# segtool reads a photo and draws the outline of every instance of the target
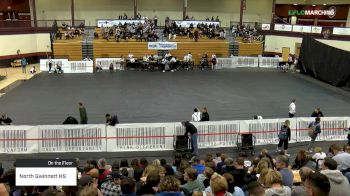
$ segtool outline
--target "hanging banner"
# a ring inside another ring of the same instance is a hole
[[[177,48],[177,43],[175,42],[148,42],[148,49],[151,50],[176,50]]]

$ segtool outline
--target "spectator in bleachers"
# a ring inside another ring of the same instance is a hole
[[[107,181],[102,184],[101,187],[101,191],[104,196],[117,196],[122,195],[120,184],[122,176],[118,173],[120,172],[112,172],[108,177]]]
[[[342,151],[341,147],[336,144],[332,144],[329,149],[329,150],[333,155],[333,157],[332,157],[337,163],[337,169],[341,171],[346,170],[350,168],[350,154],[346,153],[347,152]]]
[[[291,188],[293,184],[293,180],[294,176],[292,172],[290,171],[288,167],[289,165],[289,158],[285,155],[279,155],[276,159],[276,169],[281,173],[282,177],[283,185],[285,186],[289,186]]]
[[[324,160],[327,156],[326,153],[323,152],[321,147],[315,147],[314,149],[315,153],[312,157],[313,160],[318,164],[318,168],[322,168],[321,167],[323,163],[323,158]]]
[[[197,175],[202,174],[204,172],[205,168],[205,166],[204,165],[200,163],[200,159],[194,156],[190,161],[190,162],[192,165],[192,167],[196,169],[197,173]]]
[[[111,116],[111,115],[107,113],[105,116],[106,118],[106,124],[112,126],[116,126],[114,125],[119,124],[118,116],[116,115]]]
[[[310,158],[306,153],[306,151],[302,149],[301,151],[300,149],[295,159],[293,167],[295,169],[300,169],[300,168],[305,166],[310,159]]]
[[[291,196],[291,188],[287,186],[285,186],[283,182],[282,175],[277,171],[269,171],[266,177],[264,185],[268,188],[265,191],[265,196]]]
[[[159,187],[159,192],[155,195],[160,196],[182,196],[182,194],[180,191],[180,181],[173,176],[165,176],[161,181]]]
[[[136,196],[136,192],[135,181],[133,178],[129,177],[124,177],[126,178],[122,178],[121,183],[121,187],[122,195],[120,196]]]
[[[327,177],[319,172],[313,172],[315,173],[311,173],[306,179],[305,184],[306,191],[308,195],[319,196],[328,196],[330,191],[330,183]]]
[[[132,167],[129,167],[128,161],[126,159],[122,159],[120,163],[120,172],[122,172],[124,168],[125,169],[126,169],[128,173],[128,177],[134,178],[134,171]]]
[[[2,114],[0,120],[0,125],[11,125],[12,123],[12,119],[7,116],[6,114]]]
[[[181,192],[182,190],[186,196],[191,195],[195,191],[204,191],[205,188],[202,182],[197,180],[197,170],[193,168],[187,168],[186,170],[185,168],[184,179],[187,183],[181,186],[180,188]]]
[[[253,181],[248,184],[248,194],[252,196],[264,196],[265,192],[263,185],[256,181]]]
[[[338,170],[337,169],[337,162],[331,158],[327,157],[325,159],[323,164],[321,173],[325,175],[328,179],[330,183],[330,191],[329,195],[332,196],[336,196],[341,195],[345,193],[350,193],[350,187],[349,182],[345,176]]]
[[[301,179],[301,184],[297,186],[293,186],[292,189],[292,195],[295,196],[305,196],[307,195],[306,190],[305,183],[306,177],[310,175],[313,172],[312,169],[311,169],[307,167],[303,167],[299,170],[299,174]]]

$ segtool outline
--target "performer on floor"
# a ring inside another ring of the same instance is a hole
[[[287,154],[288,146],[288,141],[290,141],[291,137],[290,125],[290,121],[288,120],[287,119],[283,125],[282,125],[280,130],[278,134],[279,142],[277,148],[278,153],[283,144],[284,146],[283,150],[284,148],[285,155],[289,156],[289,154]]]

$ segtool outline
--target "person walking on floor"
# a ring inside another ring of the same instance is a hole
[[[80,121],[80,124],[88,124],[88,119],[86,109],[82,102],[77,103],[79,104]]]
[[[26,65],[28,64],[26,59],[23,57],[21,60],[22,73],[26,73]]]
[[[188,121],[182,121],[181,123],[184,127],[185,125],[185,130],[186,130],[184,135],[185,135],[187,138],[189,133],[190,134],[191,146],[192,149],[191,150],[193,156],[197,156],[198,154],[198,149],[197,140],[198,136],[197,133],[197,129],[193,124]]]
[[[315,141],[319,133],[320,135],[321,131],[321,123],[320,125],[321,120],[320,117],[316,117],[318,118],[315,118],[315,122],[310,123],[308,127],[309,128],[309,132],[308,133],[311,138],[311,140],[308,146],[308,151],[311,152],[312,152],[312,148]]]
[[[296,111],[296,104],[295,106],[296,99],[292,99],[292,100],[289,106],[289,118],[291,118],[295,117]]]
[[[277,148],[278,153],[283,144],[284,146],[283,150],[284,148],[285,155],[290,156],[287,152],[288,148],[288,141],[290,141],[291,137],[290,125],[290,121],[288,120],[286,120],[284,124],[281,127],[278,134],[279,142]]]

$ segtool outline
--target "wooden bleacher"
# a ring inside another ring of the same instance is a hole
[[[199,65],[200,60],[203,55],[207,54],[210,59],[213,53],[215,53],[217,57],[225,57],[229,56],[229,50],[228,52],[229,45],[230,44],[226,41],[217,40],[216,42],[212,41],[208,42],[201,41],[197,42],[178,42],[177,49],[178,50],[171,50],[170,53],[174,56],[176,56],[179,60],[183,60],[185,54],[186,55],[190,51],[192,55],[194,60],[195,65]]]
[[[263,53],[263,43],[255,40],[251,42],[253,43],[248,43],[243,41],[242,37],[239,37],[235,39],[236,41],[235,46],[237,43],[238,47],[238,56],[255,56],[262,55]]]
[[[121,42],[117,42],[113,40],[109,41],[108,41],[101,39],[97,39],[99,40],[95,40],[93,44],[94,50],[93,49],[94,58],[118,58],[122,56],[125,58],[129,53],[133,54],[135,58],[142,59],[143,55],[148,55],[157,54],[157,50],[148,50],[148,46],[147,42],[125,41]]]
[[[82,44],[80,40],[56,40],[53,44],[54,57],[57,59],[61,58],[68,59],[72,61],[78,61],[82,60]]]

